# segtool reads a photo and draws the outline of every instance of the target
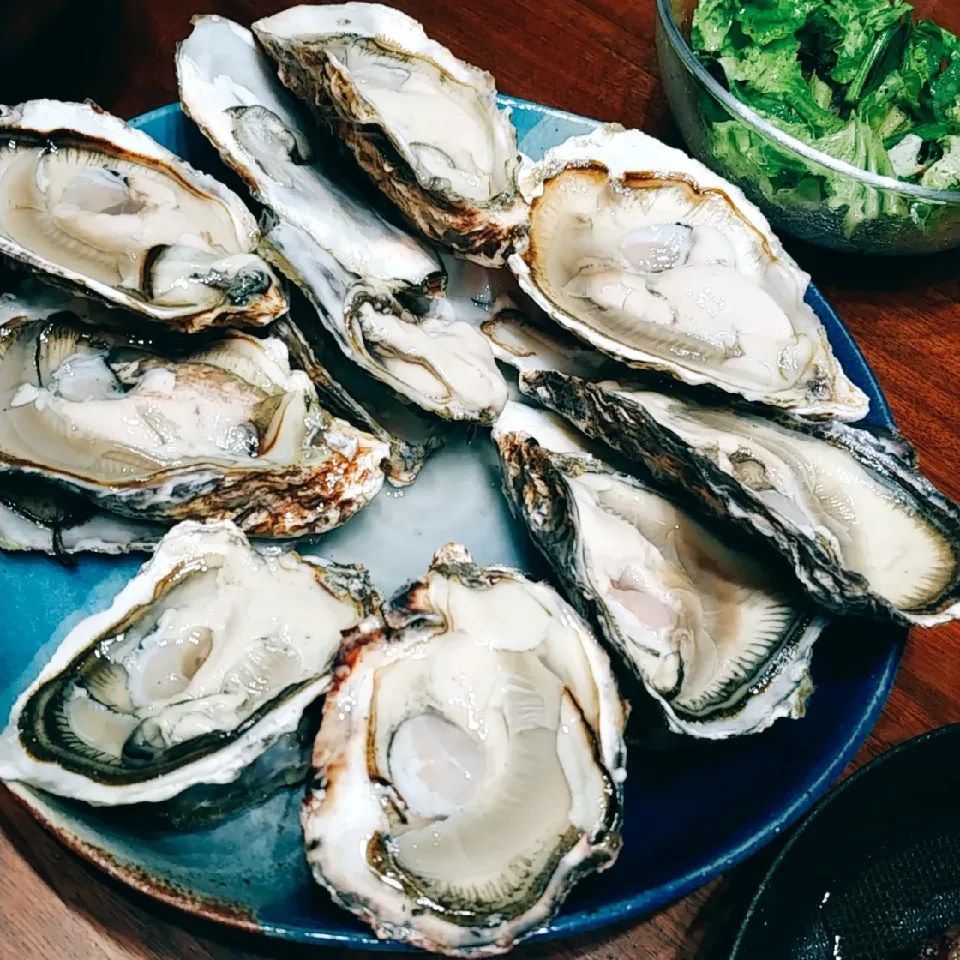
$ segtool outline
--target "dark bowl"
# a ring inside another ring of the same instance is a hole
[[[914,957],[921,942],[960,924],[960,737],[960,724],[928,733],[892,749],[851,776],[809,815],[778,855],[754,899],[736,941],[730,960],[898,960]]]

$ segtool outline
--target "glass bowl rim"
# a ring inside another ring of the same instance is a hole
[[[905,182],[892,177],[875,174],[823,153],[779,129],[739,100],[714,78],[699,59],[685,38],[675,17],[669,0],[656,0],[658,19],[673,50],[680,58],[686,68],[728,111],[778,145],[836,173],[855,179],[870,187],[920,200],[944,204],[960,204],[960,190],[937,190]]]

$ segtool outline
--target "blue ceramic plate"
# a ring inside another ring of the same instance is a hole
[[[871,729],[892,686],[905,632],[841,620],[819,641],[814,660],[815,691],[805,720],[779,723],[767,733],[730,743],[685,745],[671,750],[633,749],[630,758],[623,853],[614,868],[579,885],[560,915],[536,936],[550,938],[581,932],[652,911],[680,897],[750,855],[798,818],[836,779]],[[191,912],[288,940],[392,948],[335,906],[310,880],[301,850],[298,790],[281,793],[263,806],[200,835],[144,831],[122,808],[100,812],[15,786],[14,793],[67,844],[128,884]],[[415,484],[403,491],[386,491],[350,523],[322,540],[321,551],[334,559],[365,563],[385,593],[424,571],[435,548],[452,539],[465,543],[480,563],[505,562],[539,575],[546,572],[502,499],[493,445],[481,434],[470,444],[464,435],[431,460]],[[0,556],[5,608],[0,636],[0,717],[6,716],[14,700],[72,624],[95,609],[101,609],[139,565],[137,558],[84,558],[76,569],[66,570],[42,556]],[[523,101],[502,98],[512,109],[522,151],[534,158],[571,135],[590,131],[595,122]],[[875,379],[847,330],[813,287],[808,298],[822,320],[844,369],[872,400],[871,423],[892,426],[891,414]],[[141,116],[134,123],[201,169],[223,172],[211,148],[175,105]]]

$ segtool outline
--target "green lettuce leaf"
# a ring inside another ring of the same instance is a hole
[[[903,35],[902,24],[898,22],[889,26],[883,31],[877,34],[872,45],[861,61],[845,93],[845,100],[851,104],[856,104],[871,87],[871,79],[878,74],[878,65],[886,58],[888,50]]]
[[[851,177],[836,175],[828,177],[826,203],[832,210],[845,209],[844,223],[847,235],[851,235],[862,222],[883,215],[899,215],[906,212],[906,205],[900,197],[868,186]],[[844,128],[812,143],[818,150],[863,170],[885,176],[895,176],[893,167],[882,140],[869,125],[854,117]]]
[[[816,104],[822,109],[826,111],[831,111],[834,97],[834,89],[814,72],[811,76],[808,82],[811,96]]]
[[[857,117],[853,117],[844,127],[833,133],[815,140],[812,145],[819,151],[868,171],[890,176],[892,172],[887,152],[883,143],[872,128]]]
[[[951,61],[947,68],[931,85],[932,110],[935,119],[940,122],[960,125],[960,58]]]
[[[885,141],[892,140],[896,142],[915,126],[916,98],[909,93],[906,82],[899,70],[891,73],[869,94],[861,99],[856,109],[857,116],[868,125]]]
[[[885,0],[825,0],[824,15],[833,20],[842,33],[842,38],[836,49],[836,63],[830,72],[831,78],[841,84],[848,85],[859,81],[859,74],[871,66],[882,51],[877,49],[889,40],[888,31],[911,10],[910,4],[900,0],[889,2]]]
[[[911,94],[902,73],[896,71],[889,74],[873,91],[862,98],[857,107],[857,112],[863,120],[876,129],[888,126],[891,111],[896,110],[903,115],[911,116],[915,109],[917,96]],[[894,130],[885,136],[891,136],[898,131]]]
[[[762,177],[772,180],[782,175],[788,178],[791,174],[806,174],[808,167],[806,161],[791,153],[786,153],[761,134],[738,121],[732,120],[716,125],[711,132],[712,155],[718,158],[735,179],[754,179]]]
[[[717,53],[726,45],[731,28],[737,20],[740,4],[737,0],[701,0],[694,13],[691,31],[691,41],[695,50],[700,53]]]
[[[813,172],[807,162],[793,154],[787,154],[760,134],[737,121],[727,121],[715,126],[711,132],[710,151],[716,165],[727,177],[740,184],[750,193],[759,193],[762,198],[781,206],[816,209],[824,201],[825,189],[824,178]]]
[[[755,2],[742,4],[739,15],[739,24],[744,34],[762,45],[778,40],[792,38],[805,24],[811,13],[821,5],[822,0],[755,0]]]
[[[803,73],[798,56],[800,44],[796,38],[772,41],[764,46],[753,45],[743,49],[736,55],[725,55],[718,58],[728,82],[741,100],[769,117],[781,117],[789,122],[802,121],[808,125],[813,136],[818,136],[835,130],[842,125],[835,114],[821,106]]]
[[[905,45],[900,68],[900,72],[905,84],[906,96],[917,104],[925,88],[940,76],[942,63],[960,56],[960,41],[931,21],[927,20],[915,24]]]

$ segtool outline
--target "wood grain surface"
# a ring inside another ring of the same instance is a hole
[[[394,0],[456,54],[493,72],[501,91],[582,114],[638,127],[676,143],[656,66],[653,0]],[[50,839],[5,791],[0,791],[0,959],[5,960],[244,960],[257,957],[301,958],[311,952],[221,930],[158,906],[108,880]],[[913,260],[862,260],[788,243],[848,324],[881,382],[903,431],[917,445],[923,470],[947,495],[960,500],[960,334],[960,254]],[[173,58],[176,43],[186,35],[194,12],[219,13],[247,24],[288,4],[269,0],[0,0],[0,102],[13,103],[33,97],[90,98],[125,118],[176,99]],[[722,957],[731,926],[737,922],[770,854],[765,854],[651,919],[578,940],[517,951],[524,958],[703,960]],[[896,689],[855,766],[908,737],[960,719],[960,624],[912,635]]]

